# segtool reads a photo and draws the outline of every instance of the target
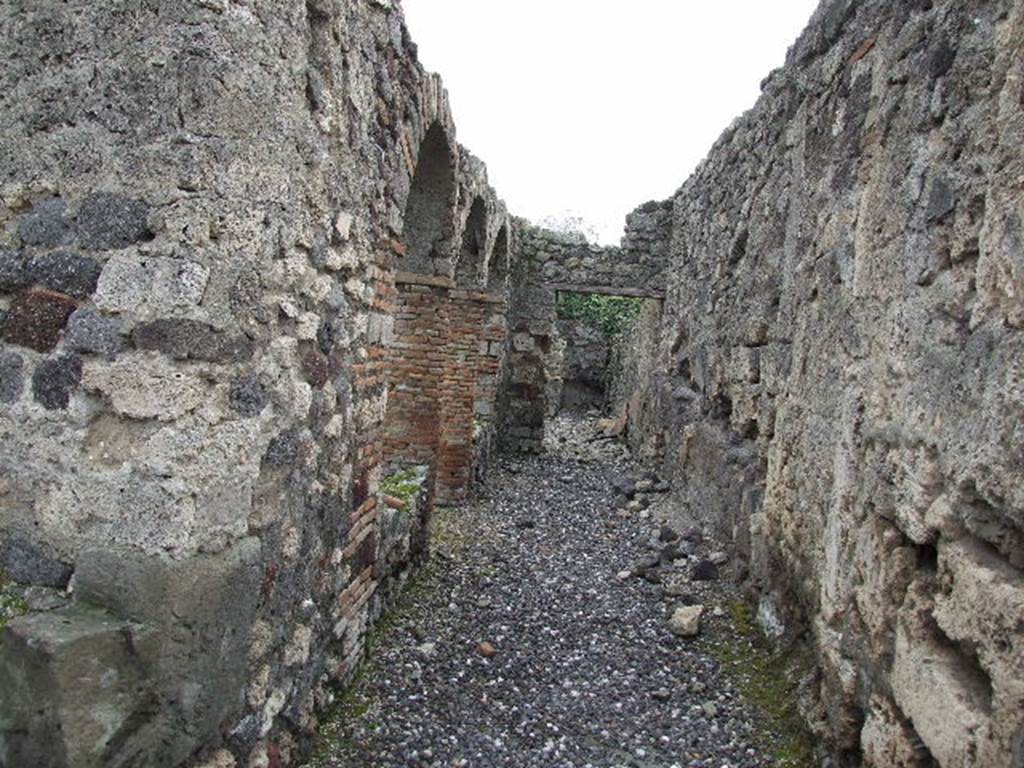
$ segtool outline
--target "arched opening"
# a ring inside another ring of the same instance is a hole
[[[508,226],[506,225],[499,230],[489,263],[487,286],[488,292],[499,293],[505,290],[509,273],[509,255]]]
[[[471,207],[464,231],[461,250],[455,274],[456,283],[461,287],[479,287],[481,280],[481,269],[486,242],[487,213],[485,204],[482,198],[477,197]]]
[[[406,271],[433,275],[432,260],[437,254],[438,243],[443,239],[445,228],[454,197],[455,177],[449,143],[443,128],[436,121],[426,133],[419,150],[418,159],[407,202],[404,219],[404,239],[408,249],[403,268]]]

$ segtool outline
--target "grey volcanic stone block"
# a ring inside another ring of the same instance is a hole
[[[51,556],[41,547],[20,535],[15,534],[0,543],[0,567],[11,579],[22,584],[60,588],[66,587],[73,571],[71,565]]]
[[[101,355],[110,358],[114,357],[123,349],[123,342],[120,332],[121,323],[118,319],[105,316],[91,309],[78,309],[69,319],[65,333],[65,344],[67,348],[80,352]]]
[[[43,361],[36,369],[32,378],[32,389],[35,400],[48,410],[66,409],[69,403],[71,392],[79,386],[82,376],[82,363],[80,358],[74,355],[65,355]]]
[[[75,233],[71,222],[66,216],[66,203],[60,198],[51,198],[37,204],[20,220],[18,234],[22,242],[26,245],[45,247],[55,247],[68,245],[73,242]]]
[[[12,351],[0,352],[0,403],[9,404],[16,402],[20,397],[24,389],[24,361],[20,355]]]
[[[237,362],[251,358],[253,351],[252,342],[240,335],[231,335],[217,330],[208,325],[191,320],[164,318],[141,324],[135,328],[132,334],[132,341],[138,349],[163,352],[176,359],[191,359],[212,362]]]
[[[156,700],[149,684],[149,667],[136,651],[148,643],[149,632],[143,627],[117,618],[97,608],[81,605],[66,607],[14,619],[0,635],[0,711],[6,716],[0,722],[0,765],[18,768],[94,768],[148,764],[121,759],[114,752],[138,750],[140,730]]]
[[[79,233],[80,244],[85,248],[95,250],[108,250],[122,248],[151,238],[147,222],[149,207],[145,202],[114,193],[102,192],[88,196],[79,209],[76,221]]]
[[[244,417],[253,417],[259,415],[267,404],[267,393],[255,375],[250,374],[239,377],[232,381],[230,389],[229,400],[231,408]]]
[[[150,726],[163,742],[159,754],[150,756],[146,766],[177,766],[201,745],[217,737],[219,725],[238,717],[242,710],[248,654],[263,574],[260,540],[247,537],[219,554],[201,554],[181,560],[146,555],[135,550],[108,547],[83,550],[76,562],[76,599],[105,606],[118,614],[157,629],[153,644],[139,653],[154,661],[156,686],[162,705],[159,716]]]
[[[26,261],[22,253],[12,249],[0,247],[0,292],[14,292],[28,285],[28,278],[26,270]]]
[[[263,460],[272,467],[278,468],[291,466],[296,462],[301,445],[308,437],[300,428],[286,430],[273,438],[268,446]]]
[[[100,266],[94,258],[70,252],[57,252],[33,257],[27,265],[27,274],[30,281],[39,283],[50,289],[81,299],[88,298],[95,290],[101,270]]]

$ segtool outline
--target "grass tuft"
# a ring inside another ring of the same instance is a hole
[[[707,650],[719,661],[725,674],[736,687],[744,699],[760,711],[768,726],[766,736],[778,768],[811,768],[816,765],[813,739],[797,708],[797,689],[800,682],[814,666],[813,656],[808,652],[795,646],[776,648],[764,637],[756,623],[753,607],[740,599],[727,604],[733,631],[732,636],[716,637]]]

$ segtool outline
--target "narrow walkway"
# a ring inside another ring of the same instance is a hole
[[[666,621],[676,605],[699,601],[706,603],[703,634],[726,628],[724,582],[688,580],[695,560],[686,561],[685,550],[703,558],[708,548],[679,539],[679,556],[637,578],[637,569],[653,564],[664,547],[658,536],[672,538],[636,507],[628,513],[612,484],[638,475],[618,447],[595,440],[592,423],[561,419],[555,453],[533,458],[503,458],[476,503],[439,513],[436,556],[408,599],[375,635],[369,666],[339,705],[313,766],[320,768],[513,768],[624,767],[637,768],[769,766],[772,762],[757,745],[755,721],[704,647],[706,640],[674,636]]]

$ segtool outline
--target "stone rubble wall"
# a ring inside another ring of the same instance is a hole
[[[31,611],[0,630],[0,764],[74,766],[281,765],[301,758],[315,726],[315,707],[329,702],[328,683],[347,681],[362,655],[366,631],[423,549],[434,485],[405,523],[378,503],[381,466],[391,460],[384,437],[390,377],[401,355],[394,349],[399,271],[449,281],[453,316],[475,311],[438,343],[460,396],[441,403],[444,419],[493,409],[502,333],[487,331],[497,354],[481,354],[476,322],[504,300],[515,251],[504,206],[489,186],[482,163],[457,144],[446,94],[438,78],[421,70],[397,5],[388,0],[147,3],[0,0],[0,60],[6,86],[0,100],[0,573],[25,589]],[[464,490],[477,447],[472,430],[443,436],[468,466],[446,466],[448,489]]]
[[[1010,767],[1024,764],[1024,380],[1024,4],[1010,0],[909,2],[825,0],[781,68],[766,78],[758,104],[729,128],[674,198],[667,288],[656,356],[648,358],[627,398],[627,434],[634,444],[663,445],[664,473],[672,479],[681,512],[734,544],[741,572],[761,596],[760,618],[769,632],[810,639],[821,667],[806,714],[815,730],[833,745],[841,765]]]
[[[603,408],[605,399],[606,376],[609,366],[609,339],[600,329],[582,319],[560,317],[557,323],[558,338],[565,344],[562,375],[563,380],[559,406],[560,411],[585,411],[592,408]]]
[[[648,299],[643,302],[639,313],[624,332],[612,340],[608,355],[607,368],[604,375],[606,380],[605,410],[612,419],[611,430],[627,442],[633,455],[644,461],[659,461],[663,458],[665,430],[661,411],[651,408],[651,394],[668,375],[657,368],[663,302],[656,299]]]
[[[670,203],[646,203],[627,217],[625,234],[619,247],[594,246],[581,238],[541,229],[516,219],[517,260],[511,276],[511,302],[508,325],[509,344],[505,364],[507,368],[499,398],[502,442],[524,452],[542,450],[545,419],[558,411],[562,397],[565,342],[558,333],[557,298],[560,291],[653,298],[663,298],[667,263],[672,209]]]

